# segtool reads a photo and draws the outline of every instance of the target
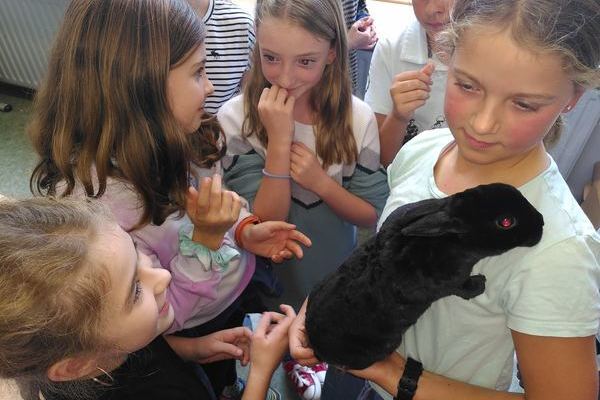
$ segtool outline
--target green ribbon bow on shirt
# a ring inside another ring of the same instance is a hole
[[[214,251],[201,244],[194,242],[191,238],[193,229],[186,229],[186,227],[182,227],[179,231],[179,245],[181,254],[188,257],[195,257],[203,263],[201,263],[206,272],[212,269],[219,272],[226,270],[229,264],[232,259],[239,256],[240,252],[226,244],[222,244],[220,248]],[[207,265],[202,261],[207,259],[208,257],[211,261],[210,265]],[[217,268],[212,267],[216,264]]]

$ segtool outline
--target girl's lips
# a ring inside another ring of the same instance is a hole
[[[165,300],[165,301],[159,312],[159,316],[164,316],[168,314],[169,310],[170,303],[169,302]]]
[[[485,149],[490,147],[494,145],[491,143],[480,141],[469,135],[470,134],[465,133],[465,136],[472,147],[479,149]]]
[[[443,30],[445,28],[446,24],[440,23],[429,23],[425,25],[430,29],[428,30],[437,31],[435,32]]]

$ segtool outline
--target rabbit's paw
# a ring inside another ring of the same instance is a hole
[[[460,288],[458,288],[455,294],[465,299],[469,299],[475,297],[484,292],[486,279],[484,275],[478,274],[469,277],[463,284]]]

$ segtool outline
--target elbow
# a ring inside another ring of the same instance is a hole
[[[390,164],[393,160],[393,158],[391,159],[382,156],[381,159],[381,164],[386,170]]]
[[[393,161],[397,153],[398,149],[392,149],[392,151],[391,152],[389,148],[387,151],[382,149],[380,156],[380,161],[382,166],[387,169],[387,168]]]
[[[371,207],[371,209],[368,214],[369,215],[365,215],[365,218],[360,221],[359,220],[357,225],[361,228],[371,229],[375,228],[378,220],[378,216],[373,207]]]

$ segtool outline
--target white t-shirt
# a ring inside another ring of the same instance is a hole
[[[445,297],[435,302],[405,334],[398,352],[422,362],[426,370],[457,380],[498,390],[507,390],[511,382],[514,348],[510,331],[515,330],[529,335],[563,337],[581,337],[594,335],[598,330],[600,311],[600,238],[570,192],[553,159],[550,166],[539,175],[518,189],[544,216],[544,230],[542,239],[536,246],[515,248],[501,255],[484,259],[474,266],[472,274],[483,274],[487,277],[485,293],[467,301],[457,296]],[[441,153],[455,142],[448,128],[424,132],[406,144],[399,152],[388,170],[390,195],[379,222],[379,228],[392,211],[404,204],[430,198],[442,198],[446,196],[436,185],[433,169]],[[392,397],[380,388],[375,388],[386,400]]]
[[[429,60],[433,61],[435,68],[432,76],[433,84],[431,88],[430,97],[424,105],[416,110],[413,118],[407,127],[407,137],[412,137],[418,133],[429,129],[447,127],[444,115],[444,98],[447,76],[447,67],[434,55],[429,58],[427,40],[425,31],[415,17],[408,26],[396,37],[380,39],[374,51],[369,74],[369,81],[365,97],[365,102],[370,105],[375,113],[387,115],[393,111],[393,103],[389,92],[395,76],[401,72],[419,70],[425,66]]]

